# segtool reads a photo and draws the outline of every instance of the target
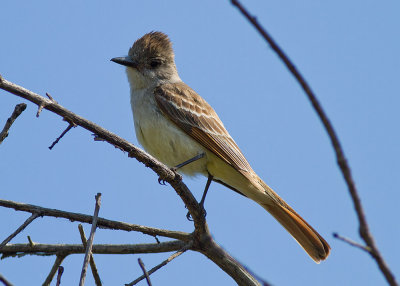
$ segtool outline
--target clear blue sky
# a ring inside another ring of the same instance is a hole
[[[149,31],[158,30],[168,33],[174,44],[177,65],[181,78],[213,106],[257,173],[283,197],[329,241],[333,251],[327,261],[317,266],[261,206],[213,183],[206,204],[208,222],[214,238],[242,263],[274,285],[385,285],[384,281],[375,264],[367,254],[331,237],[336,232],[360,242],[356,217],[343,179],[338,169],[327,135],[298,84],[257,33],[228,1],[119,1],[113,4],[109,1],[3,1],[1,18],[0,73],[7,79],[43,95],[48,92],[63,106],[136,144],[129,100],[129,88],[123,68],[109,61],[113,57],[125,55],[133,41]],[[395,1],[264,1],[244,1],[245,5],[269,31],[298,67],[315,91],[338,133],[351,166],[377,244],[398,279],[400,275],[399,180],[400,66],[399,3]],[[103,193],[100,216],[143,225],[191,232],[194,225],[186,220],[186,209],[171,187],[159,186],[155,173],[106,143],[94,142],[90,133],[76,127],[51,151],[47,148],[68,125],[57,116],[45,110],[37,120],[35,105],[28,103],[28,108],[13,125],[9,136],[0,147],[0,198],[71,211],[93,214],[95,193]],[[153,285],[234,285],[234,281],[202,255],[189,251],[152,276]],[[16,285],[40,285],[53,265],[54,257],[28,257],[0,260],[0,272]],[[81,243],[76,223],[50,218],[39,218],[12,242],[27,242],[26,235],[41,243]],[[104,285],[120,285],[131,281],[141,274],[137,261],[138,255],[120,256],[95,255],[95,259]],[[94,243],[133,243],[154,242],[152,238],[144,235],[98,229]],[[16,229],[30,215],[0,208],[0,241]],[[84,256],[74,255],[65,259],[62,285],[77,285]],[[25,101],[0,90],[0,122],[1,128],[16,104]],[[184,179],[194,193],[200,198],[206,178]],[[169,254],[140,255],[148,269],[165,259]],[[86,285],[94,285],[89,272]],[[91,226],[85,225],[87,235]]]

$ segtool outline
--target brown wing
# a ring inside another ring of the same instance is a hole
[[[227,163],[246,176],[252,171],[251,167],[237,145],[224,127],[223,124],[216,113],[209,104],[187,85],[182,82],[171,84],[165,84],[158,87],[154,91],[156,102],[163,113],[180,128],[186,133],[193,138],[203,146],[212,152]]]

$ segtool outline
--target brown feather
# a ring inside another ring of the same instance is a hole
[[[261,206],[263,206],[295,239],[316,263],[326,259],[330,252],[330,247],[328,243],[299,215],[288,205],[284,206],[276,204],[265,204]]]
[[[318,263],[322,260],[326,259],[330,252],[330,248],[327,242],[299,215],[288,205],[266,184],[256,175],[252,169],[237,145],[226,130],[218,116],[208,103],[183,82],[171,84],[164,84],[156,88],[154,92],[156,102],[161,111],[174,123],[182,130],[245,177],[256,189],[254,194],[252,188],[243,190],[230,185],[223,181],[216,178],[214,180],[240,193],[253,199],[274,216],[278,221],[295,239],[311,257],[314,261]]]
[[[221,159],[233,167],[246,177],[252,170],[248,162],[233,139],[231,137],[216,113],[209,104],[188,86],[182,82],[171,84],[165,84],[156,88],[154,92],[156,101],[159,107],[165,115],[186,133]]]

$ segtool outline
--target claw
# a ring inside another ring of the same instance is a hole
[[[204,219],[207,215],[207,213],[203,206],[201,206],[202,217],[203,215]],[[192,219],[191,215],[189,211],[186,216],[186,217],[189,221],[193,221],[193,217]]]
[[[191,216],[190,212],[188,212],[186,216],[186,217],[189,221],[193,221],[192,217]]]
[[[158,183],[161,185],[166,185],[166,181],[160,178],[158,178]]]

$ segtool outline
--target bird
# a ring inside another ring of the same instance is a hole
[[[169,167],[179,167],[179,172],[191,176],[200,174],[208,177],[205,194],[211,181],[219,183],[254,201],[272,215],[290,234],[313,260],[317,263],[326,259],[330,253],[330,247],[326,240],[256,174],[214,110],[206,101],[191,88],[181,80],[176,67],[172,43],[167,35],[158,31],[152,31],[137,39],[129,50],[127,56],[111,58],[112,62],[125,66],[130,89],[130,99],[136,135],[138,141],[146,151]]]

